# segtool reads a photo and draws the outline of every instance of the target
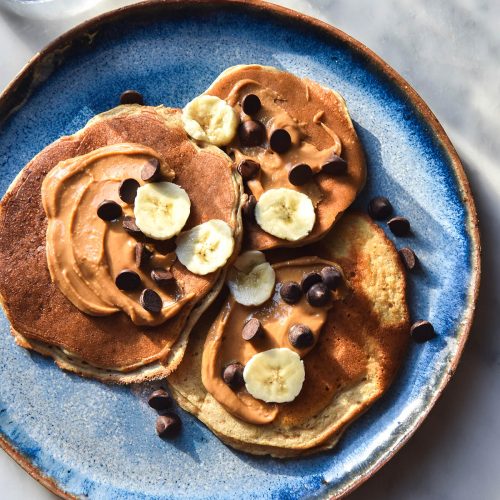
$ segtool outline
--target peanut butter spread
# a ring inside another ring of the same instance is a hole
[[[120,182],[131,177],[142,185],[141,168],[151,157],[159,159],[164,179],[172,179],[174,175],[155,150],[141,145],[125,143],[104,147],[87,154],[61,162],[48,173],[42,185],[42,201],[48,220],[46,243],[47,262],[51,277],[65,296],[82,311],[90,315],[105,316],[123,310],[136,325],[157,325],[176,315],[185,304],[193,298],[193,294],[183,296],[181,283],[172,290],[164,290],[157,286],[148,273],[138,269],[135,263],[135,250],[136,240],[125,231],[120,220],[106,222],[97,216],[97,206],[104,200],[111,200],[120,204],[124,215],[133,215],[133,206],[122,201],[118,195]],[[144,288],[154,289],[160,296],[163,302],[162,310],[157,315],[147,311],[139,302],[140,290],[127,292],[119,290],[115,283],[115,276],[125,269],[131,269],[139,274]],[[175,260],[175,253],[164,255],[153,253],[152,266],[169,269]]]
[[[336,306],[334,301],[344,297],[348,289],[344,286],[333,293],[333,300],[325,307],[314,307],[309,304],[304,295],[298,303],[291,305],[284,302],[280,296],[279,289],[282,283],[288,281],[300,282],[304,274],[311,272],[318,272],[325,266],[339,266],[329,261],[316,257],[305,257],[291,261],[288,261],[273,265],[276,275],[276,286],[274,295],[261,306],[254,307],[237,304],[231,296],[224,305],[221,313],[211,329],[204,347],[202,366],[202,381],[207,391],[234,416],[253,424],[266,424],[275,420],[283,407],[290,404],[269,404],[254,398],[244,389],[233,391],[224,381],[222,377],[223,368],[231,362],[239,362],[245,365],[254,354],[278,347],[286,347],[295,351],[303,358],[315,347],[327,318],[329,309]],[[314,342],[309,348],[301,349],[292,346],[288,338],[289,328],[295,324],[303,324],[310,328],[314,336]],[[261,337],[251,341],[244,341],[241,333],[244,325],[250,318],[258,318],[266,333]],[[324,400],[323,405],[327,405],[328,401]]]

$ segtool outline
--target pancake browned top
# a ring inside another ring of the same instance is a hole
[[[187,137],[181,125],[179,111],[162,107],[152,108],[133,105],[118,107],[91,120],[87,126],[75,135],[61,138],[47,147],[27,165],[13,183],[0,205],[0,265],[3,271],[0,277],[0,293],[5,310],[14,330],[23,336],[63,348],[87,363],[100,368],[129,370],[158,359],[164,359],[180,334],[192,308],[208,293],[220,274],[220,270],[204,277],[195,275],[176,261],[171,270],[176,280],[182,282],[187,293],[194,291],[198,299],[183,307],[180,314],[155,328],[137,327],[123,312],[106,317],[95,317],[84,314],[71,304],[51,281],[46,262],[45,251],[46,218],[41,201],[41,184],[46,174],[60,161],[90,152],[107,145],[122,143],[137,143],[153,148],[176,174],[175,182],[186,190],[191,200],[191,213],[185,229],[212,219],[223,219],[236,231],[240,192],[227,156],[215,148],[200,151]]]

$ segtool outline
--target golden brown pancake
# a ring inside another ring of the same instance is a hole
[[[387,390],[404,358],[409,340],[409,315],[406,300],[406,280],[404,270],[396,250],[380,228],[364,215],[347,214],[321,242],[304,249],[271,252],[270,260],[281,261],[302,255],[315,255],[340,264],[353,292],[341,302],[336,302],[330,310],[316,346],[304,359],[306,378],[301,393],[293,402],[281,404],[277,418],[269,424],[261,425],[251,424],[233,416],[205,390],[200,376],[202,355],[209,327],[226,299],[216,302],[193,331],[183,362],[169,380],[174,396],[182,407],[194,414],[224,442],[236,448],[255,454],[270,454],[277,457],[285,457],[316,452],[333,446],[345,428],[360,415]]]
[[[177,261],[170,271],[188,290],[196,292],[196,300],[183,307],[179,314],[157,327],[138,327],[123,313],[100,317],[83,314],[64,296],[50,278],[45,257],[46,218],[41,201],[41,184],[46,174],[61,161],[85,154],[107,145],[123,143],[140,144],[154,149],[175,173],[175,182],[185,189],[191,200],[191,211],[186,229],[211,219],[223,219],[233,228],[237,242],[241,232],[239,214],[241,187],[238,176],[231,170],[231,160],[217,148],[200,149],[187,138],[180,121],[180,110],[129,105],[115,108],[92,119],[85,128],[71,136],[61,138],[41,151],[17,176],[0,204],[0,264],[3,270],[0,280],[0,296],[18,343],[53,357],[61,367],[104,380],[125,383],[166,376],[180,363],[190,329],[199,315],[216,295],[224,269],[202,277],[194,275]]]
[[[274,185],[277,172],[274,165],[265,177],[260,179],[266,188],[285,187],[305,192],[316,204],[316,222],[310,234],[299,241],[289,241],[275,237],[265,232],[254,222],[245,221],[244,247],[263,250],[272,248],[302,246],[318,240],[327,232],[354,200],[364,186],[366,175],[366,170],[363,151],[349,115],[344,99],[336,92],[306,78],[301,78],[272,67],[256,65],[240,65],[226,69],[204,93],[225,99],[239,111],[243,119],[249,119],[241,112],[240,101],[246,94],[253,93],[259,96],[263,104],[262,109],[254,118],[268,124],[279,118],[282,127],[285,122],[295,129],[299,127],[302,137],[300,143],[295,145],[282,159],[284,163],[307,163],[316,168],[315,164],[326,150],[330,149],[347,161],[347,174],[335,176],[318,172],[312,181],[302,186],[293,186],[287,182],[286,175],[279,175],[279,185]],[[267,148],[242,148],[237,138],[227,149],[236,153],[236,160],[243,157],[252,158],[262,162],[275,162],[277,155],[270,154]],[[253,185],[256,181],[249,181],[246,191],[257,196],[262,187]],[[302,147],[306,142],[307,148]]]

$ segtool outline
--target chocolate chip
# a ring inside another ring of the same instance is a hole
[[[123,227],[128,233],[137,238],[139,237],[143,237],[144,235],[143,234],[137,225],[135,221],[135,218],[131,216],[125,216],[123,219],[122,223]]]
[[[242,109],[246,114],[251,116],[255,114],[260,110],[261,106],[261,102],[258,96],[254,94],[248,94],[241,100],[241,105]]]
[[[137,267],[142,269],[147,265],[153,253],[142,243],[136,243],[135,250],[135,262]]]
[[[151,271],[151,277],[160,287],[167,286],[175,282],[175,278],[171,272],[160,268],[156,268]]]
[[[313,173],[311,167],[307,164],[303,163],[299,163],[291,167],[288,173],[288,179],[291,184],[296,186],[300,186],[306,183],[312,179]]]
[[[242,339],[249,341],[263,335],[264,330],[260,321],[256,318],[252,318],[246,322],[242,330]]]
[[[299,349],[310,347],[314,344],[314,336],[310,328],[303,324],[294,324],[290,329],[288,334],[288,338],[291,345]]]
[[[301,288],[303,293],[306,293],[314,284],[322,282],[322,278],[320,274],[316,272],[309,272],[302,277],[301,284]]]
[[[341,272],[336,268],[331,266],[327,266],[322,269],[320,274],[323,282],[329,289],[333,291],[337,289],[342,283],[343,279]]]
[[[244,368],[242,364],[235,362],[237,363],[232,363],[226,366],[223,371],[223,379],[226,384],[234,390],[237,390],[244,386],[243,372]]]
[[[121,200],[128,204],[132,204],[134,203],[138,188],[141,186],[138,181],[132,178],[124,179],[120,184],[119,189],[119,196]]]
[[[158,313],[162,310],[163,302],[159,294],[151,289],[147,288],[142,291],[140,298],[140,303],[143,308],[148,311],[152,313]]]
[[[430,340],[436,336],[435,331],[432,325],[429,321],[423,320],[416,321],[411,327],[410,333],[414,341],[418,343],[422,343],[426,341]]]
[[[172,406],[172,399],[170,395],[163,389],[158,389],[151,394],[148,399],[148,403],[150,407],[158,411],[164,411],[170,409]]]
[[[261,145],[264,141],[265,135],[265,129],[264,125],[260,122],[252,120],[246,120],[239,124],[238,131],[238,135],[241,145],[245,147],[252,147]]]
[[[254,222],[255,220],[255,209],[257,201],[255,197],[252,195],[250,195],[242,207],[242,214],[244,219],[248,222]]]
[[[272,132],[270,139],[270,145],[271,149],[277,153],[282,154],[287,152],[290,148],[292,144],[291,137],[289,133],[284,129],[277,129]]]
[[[293,281],[283,282],[280,288],[280,295],[285,302],[289,304],[293,304],[297,303],[300,299],[302,295],[302,291],[300,285],[296,282]]]
[[[388,218],[392,213],[393,209],[392,205],[388,199],[384,197],[379,196],[372,199],[369,203],[368,208],[368,212],[371,217],[376,220],[383,220]]]
[[[417,266],[418,260],[414,252],[411,248],[407,247],[403,247],[405,248],[401,248],[398,252],[407,270],[411,271]]]
[[[306,295],[308,303],[312,306],[317,307],[321,307],[327,305],[331,298],[331,293],[327,286],[323,283],[317,283],[310,288]]]
[[[156,158],[150,158],[143,166],[141,170],[141,180],[148,182],[153,182],[159,180],[161,173],[159,160]]]
[[[395,217],[390,219],[387,223],[391,231],[394,235],[402,237],[403,236],[407,236],[410,232],[410,224],[407,218],[401,217]]]
[[[154,246],[156,251],[161,254],[164,255],[174,252],[176,248],[175,238],[171,238],[173,239],[166,240],[162,240],[154,241]]]
[[[138,104],[142,105],[144,104],[144,100],[142,94],[137,91],[133,90],[126,90],[121,94],[120,99],[120,104],[124,105],[125,104]]]
[[[254,160],[248,159],[244,159],[238,164],[237,169],[240,174],[244,180],[248,180],[254,178],[258,173],[260,169],[260,164]]]
[[[137,289],[141,284],[141,280],[139,275],[135,272],[131,270],[125,269],[118,274],[115,279],[115,283],[117,287],[121,290],[126,291],[131,291]]]
[[[97,210],[97,214],[102,220],[107,221],[112,221],[118,219],[122,214],[122,209],[120,205],[114,201],[110,200],[104,200],[98,205]]]
[[[342,158],[336,154],[332,154],[328,161],[321,166],[321,172],[325,173],[329,175],[336,176],[344,175],[347,171],[347,167],[348,165],[346,161]]]
[[[172,438],[178,435],[182,427],[181,419],[174,413],[170,412],[168,413],[157,417],[156,426],[156,431],[160,438]]]

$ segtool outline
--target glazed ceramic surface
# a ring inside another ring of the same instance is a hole
[[[115,106],[123,89],[134,88],[143,92],[146,103],[181,107],[202,91],[228,66],[244,63],[272,65],[315,80],[339,91],[345,98],[366,153],[369,172],[368,183],[356,205],[363,210],[372,195],[385,195],[392,200],[396,213],[410,218],[413,231],[412,237],[393,239],[398,247],[412,246],[420,259],[421,269],[409,278],[409,301],[413,319],[427,318],[436,326],[437,338],[423,345],[412,344],[399,376],[388,393],[348,429],[335,450],[304,459],[282,461],[243,454],[226,447],[195,418],[181,411],[184,428],[181,437],[169,442],[159,440],[154,431],[155,414],[146,403],[147,393],[159,384],[126,388],[107,386],[62,372],[50,361],[16,346],[3,313],[0,322],[0,433],[7,448],[37,476],[52,478],[51,486],[61,494],[95,498],[225,498],[289,498],[341,495],[372,473],[399,448],[425,416],[456,365],[469,328],[477,286],[478,248],[474,211],[457,158],[431,115],[387,68],[343,36],[276,11],[241,5],[212,6],[165,6],[122,14],[117,22],[109,18],[87,27],[76,43],[70,43],[71,36],[59,44],[68,48],[47,54],[24,81],[11,87],[0,102],[0,187],[3,194],[17,173],[39,150],[62,135],[74,133],[94,115]]]

